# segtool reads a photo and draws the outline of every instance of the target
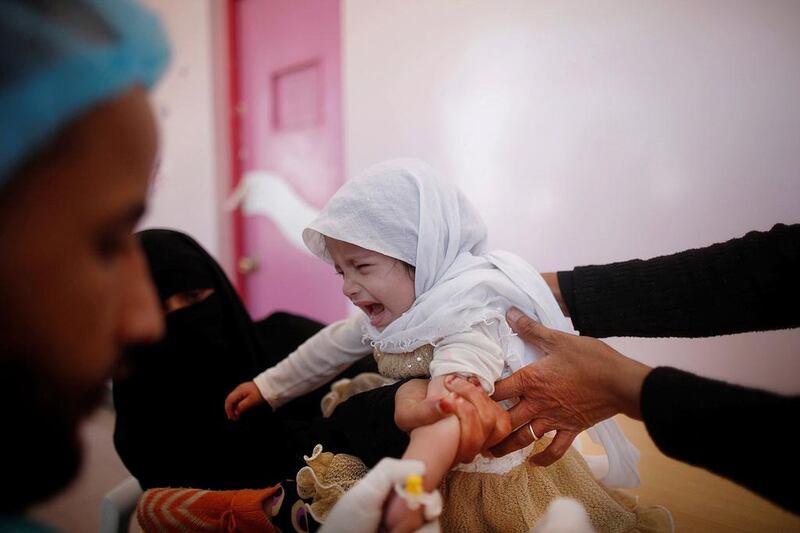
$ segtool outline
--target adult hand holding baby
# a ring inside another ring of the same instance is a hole
[[[237,386],[227,397],[225,401],[225,410],[229,419],[234,421],[238,420],[243,413],[253,407],[265,403],[264,399],[256,385],[253,381],[248,381]]]
[[[642,384],[650,368],[624,356],[600,340],[568,334],[550,329],[512,308],[506,317],[512,328],[523,340],[540,348],[546,356],[497,383],[493,398],[498,401],[518,397],[521,401],[509,410],[512,428],[518,428],[507,438],[491,450],[495,455],[501,456],[529,445],[533,440],[550,431],[556,430],[557,434],[545,450],[532,456],[531,460],[538,465],[547,466],[562,457],[578,434],[599,422],[620,413],[640,420],[639,400]]]

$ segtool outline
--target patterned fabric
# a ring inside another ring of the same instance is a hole
[[[561,460],[548,467],[533,466],[526,461],[504,474],[451,471],[441,485],[444,506],[440,519],[442,532],[528,532],[544,515],[550,503],[557,498],[566,496],[578,501],[585,509],[594,530],[605,532],[637,532],[650,533],[675,531],[670,513],[664,507],[639,505],[636,498],[618,490],[608,488],[596,480],[582,456],[574,448],[570,448]],[[308,523],[314,526],[325,521],[332,507],[368,471],[359,459],[349,455],[324,452],[319,444],[314,449],[311,457],[305,456],[307,465],[297,474],[297,492],[307,503],[297,502],[295,508],[299,513],[305,508],[309,514]],[[545,448],[552,440],[545,435],[528,452],[535,453]]]
[[[368,391],[395,382],[392,379],[373,372],[365,372],[359,374],[352,378],[344,378],[334,382],[331,386],[331,391],[324,396],[320,403],[323,417],[327,418],[331,416],[336,408],[351,397],[362,392]]]
[[[150,489],[143,494],[137,506],[137,519],[144,532],[182,532],[236,531],[243,533],[276,532],[267,513],[274,516],[280,508],[284,497],[284,492],[280,484],[270,488],[257,490],[213,491],[195,489],[169,488]]]
[[[390,353],[384,352],[377,347],[373,348],[373,355],[378,365],[379,373],[383,376],[395,379],[418,378],[430,378],[429,366],[433,358],[433,346],[428,343],[410,352],[402,353]]]
[[[329,452],[323,452],[322,445],[316,445],[311,456],[304,456],[307,466],[302,468],[297,475],[297,494],[305,500],[312,500],[306,506],[311,516],[320,523],[324,522],[329,512],[343,494],[367,473],[368,469],[361,460],[356,457],[346,454],[336,454]]]
[[[565,496],[574,498],[584,507],[595,530],[605,532],[659,532],[674,531],[671,516],[663,507],[647,507],[638,505],[636,499],[621,491],[607,488],[596,480],[582,456],[572,447],[561,459],[548,467],[533,466],[526,461],[506,474],[474,473],[450,471],[441,488],[445,505],[441,517],[442,531],[528,532],[533,525],[544,516],[549,504],[557,497]],[[550,437],[542,437],[533,448],[533,454],[542,450],[550,443]],[[506,495],[503,497],[487,497],[487,495]]]

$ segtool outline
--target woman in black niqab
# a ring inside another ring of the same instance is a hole
[[[267,404],[247,412],[236,422],[227,419],[223,401],[231,390],[279,361],[324,326],[318,322],[285,313],[276,313],[254,324],[222,269],[202,247],[187,235],[169,230],[146,230],[139,234],[159,296],[166,311],[166,334],[159,344],[138,348],[129,354],[126,373],[114,381],[114,401],[117,414],[114,442],[121,459],[143,487],[181,486],[222,490],[269,486],[294,475],[316,442],[338,452],[354,453],[369,465],[385,455],[401,455],[407,439],[393,424],[394,393],[397,385],[356,396],[338,408],[333,418],[320,419],[319,400],[328,388],[323,387],[273,412]],[[351,374],[370,369],[371,363],[366,361],[347,372]]]

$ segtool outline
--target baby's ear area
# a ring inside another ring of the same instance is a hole
[[[415,281],[416,273],[416,268],[408,263],[402,262],[405,267],[409,277],[412,281]]]

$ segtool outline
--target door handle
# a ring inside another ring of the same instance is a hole
[[[253,273],[259,270],[260,266],[258,259],[248,256],[243,256],[238,259],[237,265],[238,272],[244,275],[248,275]]]

